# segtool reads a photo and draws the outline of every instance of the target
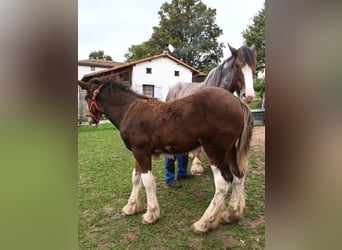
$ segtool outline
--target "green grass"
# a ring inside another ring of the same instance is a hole
[[[84,126],[78,128],[78,164],[79,172],[78,191],[79,235],[79,249],[264,249],[265,245],[265,204],[264,151],[251,149],[250,156],[250,162],[251,172],[246,176],[245,190],[247,195],[246,208],[244,213],[245,217],[241,222],[221,226],[205,235],[194,234],[190,228],[192,224],[200,218],[209,204],[214,194],[214,184],[211,171],[206,158],[204,162],[204,174],[191,180],[182,182],[183,186],[179,191],[167,188],[164,183],[164,176],[165,172],[162,159],[153,161],[153,172],[157,185],[157,194],[161,210],[161,218],[153,225],[143,225],[141,221],[143,212],[140,214],[126,217],[121,214],[121,209],[126,203],[131,191],[131,176],[134,164],[134,160],[130,151],[126,149],[118,130],[111,124],[104,124],[96,128]],[[141,200],[146,209],[146,195],[143,187],[141,193]]]

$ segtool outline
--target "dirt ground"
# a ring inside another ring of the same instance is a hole
[[[256,126],[255,128],[254,126],[253,132],[251,144],[251,147],[255,147],[257,149],[264,150],[265,146],[265,126]]]

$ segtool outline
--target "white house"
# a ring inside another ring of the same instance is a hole
[[[171,55],[168,50],[164,50],[161,54],[124,64],[108,69],[102,70],[84,75],[82,78],[83,81],[88,81],[93,78],[104,76],[110,76],[126,83],[134,90],[147,96],[158,98],[161,100],[165,100],[167,94],[170,87],[181,81],[188,82],[203,81],[206,75]]]

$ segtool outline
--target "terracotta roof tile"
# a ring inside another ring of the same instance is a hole
[[[83,66],[95,66],[100,67],[111,68],[126,64],[128,63],[123,62],[119,62],[106,60],[92,59],[87,59],[85,60],[80,60],[78,61],[78,65]]]

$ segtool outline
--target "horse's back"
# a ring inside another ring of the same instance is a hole
[[[166,102],[169,101],[175,100],[178,94],[182,88],[182,82],[178,82],[178,83],[171,87],[169,90],[165,100]]]
[[[195,93],[200,89],[201,85],[201,83],[189,82],[178,82],[177,84],[170,88],[166,98],[166,101],[171,101],[182,98]]]
[[[177,100],[173,101],[174,105],[183,107],[183,116],[193,116],[185,120],[195,125],[196,123],[211,122],[213,126],[221,126],[225,125],[230,128],[233,127],[239,127],[243,126],[243,120],[244,114],[241,105],[241,101],[231,93],[221,88],[215,87],[209,87],[198,91],[196,93]],[[213,124],[210,120],[216,121]]]
[[[186,100],[189,99],[190,102],[194,102],[196,99],[202,101],[204,106],[208,106],[216,109],[217,108],[223,108],[228,111],[232,109],[236,109],[240,111],[241,109],[241,101],[235,96],[231,93],[221,88],[215,87],[208,87],[200,90],[198,90],[195,94],[182,98]]]

